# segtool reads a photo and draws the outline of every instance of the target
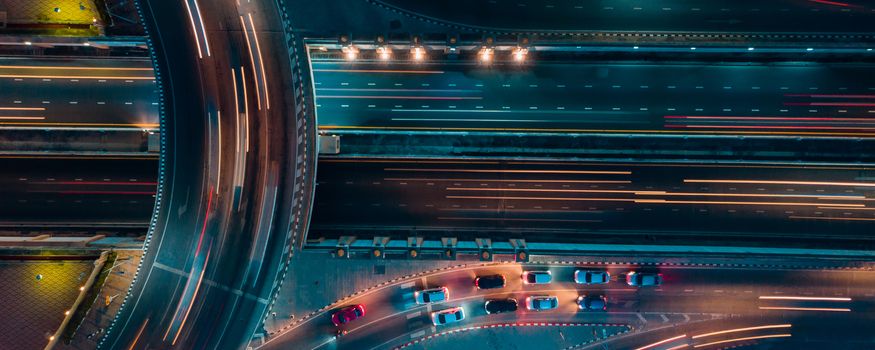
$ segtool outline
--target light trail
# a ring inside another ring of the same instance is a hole
[[[697,348],[710,346],[732,342],[736,342],[752,340],[756,340],[774,338],[780,338],[791,337],[791,334],[775,334],[771,335],[753,336],[750,337],[736,338],[718,341],[703,344],[695,345],[694,348]]]
[[[808,0],[811,2],[827,5],[843,7],[860,7],[858,6],[849,4],[849,3],[840,2],[824,0]]]
[[[444,71],[413,70],[377,70],[355,69],[313,69],[314,72],[328,72],[351,73],[379,73],[402,74],[444,74]]]
[[[239,105],[239,97],[237,87],[237,82],[235,69],[231,68],[232,81],[233,93],[234,93],[235,117],[234,119],[236,128],[235,129],[237,135],[235,135],[235,151],[239,154],[240,147],[240,143],[239,130],[240,130],[239,121],[240,112]],[[242,66],[241,69],[242,72]]]
[[[790,97],[799,97],[822,98],[838,98],[859,99],[875,99],[875,95],[870,95],[860,94],[856,95],[840,94],[786,94],[783,96]]]
[[[875,187],[875,183],[851,182],[829,182],[807,181],[795,181],[773,180],[758,180],[736,179],[684,179],[683,183],[712,183],[735,184],[755,184],[762,185],[767,184],[790,185],[803,185],[826,186],[841,186],[864,187]]]
[[[850,107],[871,107],[875,106],[875,103],[861,102],[788,102],[783,104],[786,106],[827,106]]]
[[[457,172],[480,173],[513,173],[536,174],[542,174],[546,173],[553,174],[591,174],[614,175],[631,175],[632,171],[611,171],[559,170],[524,170],[502,169],[452,169],[440,168],[434,169],[412,168],[385,168],[384,171],[400,171],[423,172]]]
[[[27,192],[40,193],[56,193],[68,195],[153,195],[157,192],[153,191],[89,191],[70,190],[66,191],[29,191]]]
[[[875,208],[851,208],[837,207],[833,207],[825,206],[823,207],[819,207],[816,209],[835,210],[857,210],[870,211],[875,210]]]
[[[210,51],[208,39],[205,26],[202,17],[201,11],[197,0],[192,0],[195,6],[195,9],[198,17],[198,21],[202,30],[202,34],[206,51],[206,55],[210,57]]]
[[[194,35],[199,57],[201,60],[203,57],[203,55],[201,46],[198,32],[195,24],[194,17],[191,10],[188,0],[183,0],[189,17],[192,30],[192,34]]]
[[[482,100],[484,97],[460,96],[384,96],[354,95],[325,95],[321,96],[317,96],[316,99],[396,99],[419,100]]]
[[[755,205],[778,206],[823,206],[823,203],[793,202],[759,202],[737,201],[681,201],[675,200],[651,199],[636,199],[634,203],[651,204],[692,204],[715,205]],[[830,204],[831,206],[864,207],[864,204]]]
[[[52,79],[94,79],[117,80],[154,80],[154,77],[134,76],[90,76],[62,75],[50,75],[20,74],[0,74],[0,78],[15,78]]]
[[[647,195],[689,196],[750,197],[785,198],[812,198],[832,200],[867,200],[866,196],[845,196],[839,195],[833,196],[817,195],[795,194],[759,194],[737,193],[690,193],[676,192],[654,191],[622,190],[592,190],[570,189],[537,189],[515,188],[489,188],[467,187],[449,187],[445,190],[470,191],[504,191],[527,192],[545,192],[588,193],[619,193],[624,194]]]
[[[177,329],[171,344],[175,345],[190,312],[193,303],[201,285],[206,271],[206,267],[210,257],[211,247],[207,251],[202,263],[198,262],[203,244],[204,238],[212,207],[213,197],[213,189],[211,188],[207,191],[208,195],[208,199],[201,232],[198,238],[197,244],[194,253],[194,262],[189,273],[181,298],[172,318],[169,326],[163,337],[165,341],[173,328]],[[185,311],[181,319],[179,327],[175,327],[177,316],[183,307],[183,303],[184,299],[190,299],[189,304],[185,306]],[[193,284],[193,278],[195,275],[196,266],[198,273],[197,282]]]
[[[844,118],[822,117],[759,117],[737,116],[665,116],[666,119],[698,120],[763,120],[767,121],[771,120],[780,121],[875,121],[875,118]]]
[[[624,180],[570,180],[536,179],[468,179],[446,178],[384,178],[384,181],[424,181],[447,182],[457,181],[458,182],[488,182],[511,183],[517,182],[526,183],[575,183],[598,184],[630,184],[632,181]]]
[[[812,308],[806,307],[774,307],[760,306],[759,309],[762,310],[776,310],[799,311],[814,311],[837,312],[849,312],[852,310],[848,308],[816,308],[810,307]]]
[[[128,346],[128,350],[133,350],[138,342],[144,331],[149,321],[148,317],[140,327],[138,331],[136,336],[129,347]]]
[[[839,136],[846,137],[850,136],[869,137],[875,137],[875,133],[859,133],[849,132],[845,133],[827,132],[792,132],[770,131],[731,131],[711,130],[707,131],[695,130],[671,130],[649,129],[571,129],[549,128],[510,128],[464,127],[429,127],[407,126],[362,126],[340,125],[320,125],[319,130],[329,130],[338,129],[353,130],[357,129],[364,130],[416,130],[439,131],[480,131],[503,132],[546,132],[569,133],[629,133],[678,134],[731,135],[781,135],[798,136],[802,135],[819,136]]]
[[[652,348],[663,344],[682,339],[686,337],[686,333],[681,335],[677,336],[659,341],[642,347],[637,348],[634,350],[644,350]]]
[[[561,201],[603,201],[626,202],[634,202],[634,199],[618,198],[577,198],[571,197],[567,198],[557,197],[513,197],[491,196],[459,196],[449,195],[444,198],[451,199],[475,199],[498,200],[538,200]]]
[[[317,88],[316,91],[345,91],[368,92],[434,92],[457,93],[481,93],[483,90],[461,89],[425,89],[383,88]]]
[[[809,301],[836,301],[849,302],[853,299],[846,297],[814,297],[792,296],[760,296],[759,299],[764,300],[786,300]]]
[[[667,128],[714,128],[737,129],[806,129],[829,130],[875,130],[875,127],[827,126],[810,126],[788,125],[684,125],[668,124],[663,126]]]
[[[256,62],[254,54],[254,50],[251,43],[248,30],[243,16],[241,14],[240,18],[241,24],[244,33],[244,38],[248,48],[248,51],[252,65],[253,74],[257,76]],[[261,93],[261,88],[259,83],[255,83],[258,110],[262,110]],[[241,80],[242,78],[243,72],[241,68]]]
[[[0,122],[0,125],[26,125],[49,126],[95,126],[124,127],[128,127],[145,129],[158,128],[160,124],[128,124],[106,123],[70,123],[62,122],[40,123],[18,122]]]
[[[47,108],[41,107],[0,107],[0,111],[45,111],[46,109]]]
[[[554,219],[546,218],[542,219],[530,218],[498,218],[476,217],[439,217],[436,219],[443,220],[460,220],[483,221],[523,221],[546,222],[570,222],[587,223],[591,223],[602,222],[602,220],[573,219]]]
[[[157,185],[157,182],[138,182],[130,181],[132,182],[114,181],[38,181],[30,183],[37,184],[60,185],[110,185],[133,186],[152,186]]]
[[[496,165],[501,163],[497,161],[474,161],[462,159],[458,160],[427,160],[395,159],[336,159],[328,158],[326,159],[320,159],[320,162],[341,163],[403,163],[426,164],[496,164]]]
[[[241,79],[241,85],[243,88],[243,94],[244,108],[243,123],[244,127],[241,135],[244,139],[244,152],[249,152],[248,121],[248,117],[249,113],[248,106],[248,102],[245,75],[245,70],[241,67],[240,77]]]
[[[770,329],[783,328],[789,328],[793,326],[790,324],[776,324],[774,325],[769,325],[749,327],[732,329],[719,331],[697,335],[691,337],[692,339],[696,339],[706,337],[723,334],[729,333],[749,331],[754,330]]]
[[[256,52],[258,55],[258,62],[261,72],[261,77],[263,86],[265,102],[265,108],[270,109],[269,93],[268,91],[266,75],[263,60],[261,53],[260,44],[255,28],[254,21],[250,12],[248,15],[251,30],[256,46]]]
[[[828,217],[806,216],[790,216],[787,218],[794,219],[800,219],[821,220],[825,220],[846,221],[875,221],[875,218],[857,218],[835,217]]]
[[[0,69],[43,69],[66,70],[102,70],[125,71],[153,71],[153,68],[141,67],[77,67],[55,66],[7,66],[3,65],[5,66],[0,66]]]
[[[47,117],[41,116],[0,116],[0,120],[45,120],[46,118]]]

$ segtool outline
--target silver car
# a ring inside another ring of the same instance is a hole
[[[575,271],[574,276],[574,282],[581,284],[605,284],[609,282],[611,277],[610,273],[606,271],[598,270],[591,270],[581,269]]]
[[[522,274],[521,278],[525,284],[549,284],[552,280],[552,276],[550,271],[527,271]]]
[[[554,309],[558,306],[558,297],[554,296],[531,296],[526,298],[526,304],[528,309],[536,311],[542,311]]]
[[[418,291],[414,293],[415,300],[417,304],[424,304],[447,301],[449,296],[447,287],[440,287]]]
[[[434,325],[438,326],[458,322],[465,318],[464,311],[463,307],[456,307],[448,309],[432,312],[431,317]]]

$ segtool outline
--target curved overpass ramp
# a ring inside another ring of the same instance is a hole
[[[146,253],[119,314],[98,346],[103,349],[181,348],[215,349],[245,348],[268,311],[300,232],[306,229],[312,184],[312,129],[306,122],[305,96],[294,54],[289,54],[291,39],[286,37],[279,5],[272,3],[259,4],[230,1],[203,3],[193,0],[175,2],[143,0],[138,4],[152,40],[151,47],[161,88],[162,148],[156,205],[145,247]]]

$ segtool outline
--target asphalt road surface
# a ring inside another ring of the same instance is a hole
[[[290,65],[280,15],[273,2],[210,2],[187,0],[182,2],[146,1],[140,3],[146,25],[153,34],[156,61],[164,74],[167,143],[162,161],[166,169],[160,206],[154,221],[156,226],[147,240],[148,249],[137,277],[116,320],[98,344],[101,349],[142,349],[165,348],[204,349],[244,349],[257,330],[268,307],[275,283],[288,258],[291,229],[286,215],[293,200],[282,200],[291,186],[286,187],[286,166],[295,150],[287,141],[296,137],[294,124]]]
[[[871,272],[664,266],[660,267],[641,267],[633,265],[585,266],[591,268],[610,271],[613,280],[606,285],[585,285],[573,283],[574,266],[506,263],[487,266],[461,267],[398,280],[357,294],[301,320],[269,340],[261,349],[284,349],[290,346],[301,349],[379,349],[396,348],[416,339],[424,339],[437,333],[468,327],[507,323],[540,322],[577,322],[629,324],[635,327],[637,332],[606,344],[608,349],[634,349],[677,337],[668,345],[647,347],[663,350],[686,343],[691,348],[717,349],[742,337],[788,334],[810,341],[831,339],[838,346],[859,341],[873,331],[871,320],[875,300],[872,293],[875,277]],[[663,273],[664,285],[654,288],[635,288],[624,284],[624,275],[630,271],[646,271]],[[466,311],[466,319],[456,325],[432,326],[429,316],[431,312],[461,305]],[[366,317],[336,328],[329,319],[332,313],[343,306],[365,304]],[[414,304],[413,293],[418,290],[443,286],[449,288],[449,301],[425,305]],[[521,309],[514,313],[487,315],[483,309],[485,299],[516,298]],[[559,307],[554,310],[537,312],[524,309],[525,298],[533,295],[551,295],[559,298]],[[605,295],[609,301],[606,312],[579,311],[575,301],[579,295]],[[502,274],[508,279],[503,289],[479,290],[473,284],[475,276]],[[522,271],[551,271],[553,282],[546,285],[525,285],[519,278]],[[333,339],[337,329],[349,331],[346,335]],[[740,328],[773,326],[746,330]],[[817,326],[816,321],[828,323]]]
[[[310,238],[335,237],[351,229],[384,233],[391,229],[406,235],[411,229],[422,235],[440,235],[449,230],[458,235],[513,237],[520,235],[530,241],[551,242],[574,242],[608,235],[617,243],[630,243],[622,236],[631,234],[676,235],[688,237],[688,243],[699,244],[732,237],[750,242],[767,242],[782,246],[796,244],[807,238],[872,240],[874,187],[872,168],[777,165],[712,164],[535,162],[524,161],[320,158],[313,220]]]
[[[116,159],[109,157],[13,158],[3,156],[0,160],[0,226],[60,227],[127,227],[146,228],[155,202],[157,163],[153,157]]]
[[[691,1],[665,0],[652,1],[636,0],[579,1],[575,0],[559,0],[546,2],[535,0],[459,0],[437,1],[399,0],[368,0],[373,3],[391,7],[419,17],[475,27],[519,31],[611,31],[732,32],[755,32],[798,33],[871,32],[875,29],[875,9],[871,2],[860,0],[836,1],[812,0],[783,0],[773,1],[739,0],[695,0]]]
[[[158,95],[151,60],[147,59],[115,58],[100,59],[84,58],[59,59],[41,58],[8,58],[0,58],[0,91],[4,91],[0,99],[0,127],[7,128],[21,127],[60,128],[90,127],[97,128],[125,128],[158,129]]]
[[[458,130],[535,132],[544,131],[602,133],[741,134],[843,136],[875,136],[875,69],[871,65],[807,63],[765,64],[724,63],[618,62],[560,63],[535,62],[529,65],[485,65],[474,62],[433,62],[418,64],[340,61],[314,58],[312,65],[315,84],[318,122],[321,129]]]

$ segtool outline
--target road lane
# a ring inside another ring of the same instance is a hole
[[[0,226],[25,226],[42,227],[49,226],[100,227],[116,225],[146,229],[155,201],[157,163],[154,158],[141,158],[115,159],[104,157],[74,157],[65,159],[17,158],[0,158]]]
[[[647,164],[463,160],[321,158],[311,238],[347,235],[347,230],[404,236],[413,228],[420,235],[442,235],[445,229],[461,236],[490,234],[497,239],[523,236],[529,241],[568,241],[601,239],[628,244],[627,235],[683,236],[688,245],[735,241],[772,245],[804,244],[805,238],[820,242],[818,246],[864,244],[872,239],[867,229],[874,220],[872,170],[864,167],[803,167],[792,165],[730,165],[671,163]]]
[[[404,11],[416,16],[475,27],[520,31],[585,31],[608,30],[624,31],[725,32],[775,32],[780,33],[799,32],[803,33],[836,32],[870,32],[874,29],[872,20],[875,15],[871,3],[859,0],[845,1],[793,0],[764,2],[752,0],[705,0],[683,1],[670,0],[648,1],[634,1],[614,0],[591,2],[564,0],[545,2],[530,0],[454,0],[437,2],[402,0],[369,0],[369,2]]]
[[[0,90],[3,94],[0,98],[0,127],[18,127],[33,126],[49,128],[66,127],[118,127],[148,129],[158,129],[158,95],[150,59],[122,58],[96,59],[92,58],[59,59],[45,58],[0,58]]]
[[[564,63],[536,62],[527,66],[497,64],[486,66],[473,62],[440,61],[417,64],[334,60],[312,57],[318,120],[321,129],[364,129],[592,132],[596,133],[747,134],[844,136],[875,136],[875,84],[873,67],[868,65],[812,63],[763,64],[749,63],[677,63],[617,62]]]
[[[582,266],[503,263],[476,267],[446,270],[425,276],[405,279],[343,300],[310,318],[301,321],[269,341],[261,349],[282,348],[291,344],[305,348],[317,348],[334,343],[329,341],[336,328],[330,323],[330,314],[341,307],[363,303],[368,311],[365,317],[341,327],[350,333],[336,340],[338,347],[383,348],[400,345],[415,337],[423,337],[443,331],[475,325],[514,322],[581,322],[630,324],[638,330],[656,329],[668,322],[682,324],[691,320],[706,320],[712,318],[743,317],[734,321],[721,321],[698,328],[690,336],[742,327],[792,323],[812,317],[832,317],[845,322],[850,318],[870,318],[873,302],[871,289],[875,282],[875,274],[862,271],[842,271],[739,269],[715,267],[640,267],[633,265],[585,265],[590,269],[605,269],[613,274],[612,282],[603,286],[589,286],[572,283],[573,272]],[[790,301],[788,305],[800,306],[807,305],[848,307],[853,311],[839,314],[826,311],[781,311],[760,309],[764,305],[776,305],[774,300],[764,301],[759,297],[772,295],[840,298],[840,301]],[[662,287],[637,289],[625,285],[623,278],[628,271],[659,271],[666,281]],[[429,312],[461,305],[466,309],[466,320],[456,325],[433,327],[428,318]],[[450,301],[427,306],[414,304],[413,291],[439,286],[449,287]],[[482,308],[485,299],[514,297],[521,303],[521,310],[511,314],[486,315]],[[581,294],[605,294],[609,299],[608,312],[581,312],[573,301]],[[525,310],[524,298],[533,295],[557,295],[561,303],[557,310],[537,312]],[[477,290],[472,283],[476,275],[504,274],[508,282],[505,288],[494,290]],[[548,285],[523,285],[519,278],[522,271],[547,269],[553,274],[553,283]],[[641,347],[657,335],[644,334],[629,339]],[[860,329],[849,328],[839,332],[856,332]],[[718,337],[709,334],[708,342]]]

